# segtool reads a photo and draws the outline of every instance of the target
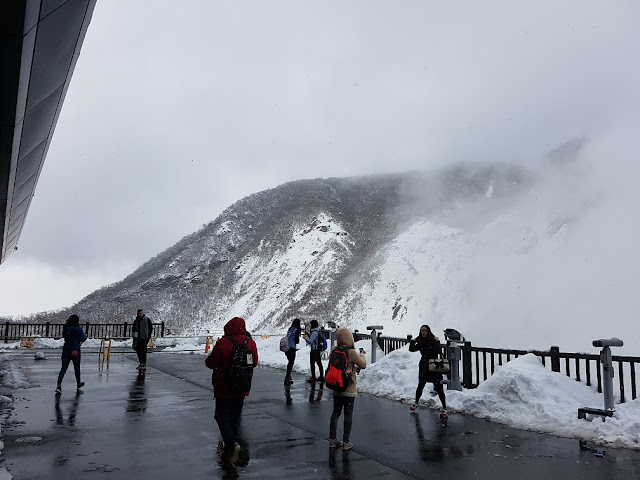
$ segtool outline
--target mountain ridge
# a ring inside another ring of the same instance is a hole
[[[382,251],[418,222],[448,225],[454,235],[460,212],[488,210],[494,212],[504,200],[523,195],[534,177],[524,169],[511,165],[466,165],[430,172],[412,172],[354,177],[298,180],[247,196],[227,208],[215,219],[147,261],[124,279],[93,292],[71,307],[55,313],[56,319],[72,311],[91,321],[126,322],[137,308],[144,308],[155,321],[162,321],[174,332],[195,333],[218,328],[234,315],[244,316],[250,328],[257,330],[276,330],[285,328],[293,318],[317,319],[323,324],[328,320],[343,317],[342,323],[364,322],[370,317],[379,321],[399,321],[409,314],[415,316],[420,303],[382,300],[384,311],[362,316],[362,300],[375,289],[375,281],[384,263]]]

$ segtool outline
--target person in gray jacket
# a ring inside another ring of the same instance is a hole
[[[348,347],[347,353],[348,361],[347,370],[351,370],[351,375],[352,383],[342,392],[334,391],[334,400],[333,411],[330,419],[329,448],[341,448],[344,450],[349,450],[353,448],[353,444],[350,440],[352,425],[353,413],[355,398],[357,394],[355,365],[361,369],[366,368],[365,352],[358,353],[355,349],[355,343],[352,333],[346,328],[342,327],[337,329],[336,333],[337,339],[337,347]],[[337,422],[344,408],[344,418],[343,441],[337,440]]]
[[[137,314],[132,326],[133,348],[136,352],[139,360],[138,371],[146,370],[147,352],[147,345],[153,334],[153,326],[150,319],[145,315],[143,309],[138,309]]]

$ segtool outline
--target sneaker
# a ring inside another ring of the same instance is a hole
[[[79,390],[82,389],[83,386],[84,388],[85,382],[81,382],[77,385],[77,389]]]
[[[447,417],[448,415],[448,413],[446,409],[443,409],[441,413],[440,412],[440,417]]]
[[[325,381],[325,380],[324,376],[322,376],[318,378],[317,381],[317,382],[324,383]]]
[[[59,385],[58,385],[55,391],[56,395],[60,395],[62,392],[61,386]]]
[[[141,368],[142,370],[146,370],[146,364],[142,364]]]
[[[143,370],[141,369],[143,368],[141,363],[137,366],[137,370],[139,371]]]
[[[353,443],[349,441],[343,443],[342,448],[344,450],[349,450],[353,448]]]
[[[241,447],[238,443],[234,443],[234,448],[229,458],[229,463],[233,465],[237,462],[241,448]]]
[[[410,408],[411,411],[415,411],[418,406],[418,405],[419,404],[415,403],[411,405]]]
[[[329,439],[329,448],[338,448],[343,447],[343,442],[340,441],[336,439]]]

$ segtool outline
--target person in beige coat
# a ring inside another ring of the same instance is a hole
[[[334,391],[334,402],[333,411],[330,420],[329,448],[340,448],[348,450],[354,447],[350,439],[352,425],[354,402],[357,394],[355,365],[361,369],[366,368],[366,360],[363,352],[359,354],[355,349],[355,344],[353,336],[348,329],[342,327],[337,329],[337,347],[348,347],[347,355],[349,362],[347,369],[351,371],[352,382],[343,393]],[[343,438],[342,442],[337,439],[337,422],[344,408],[344,423]]]

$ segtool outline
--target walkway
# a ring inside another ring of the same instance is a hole
[[[621,449],[607,449],[603,458],[579,448],[578,441],[517,430],[467,416],[451,414],[448,428],[439,426],[438,413],[424,408],[411,415],[407,405],[363,394],[356,399],[352,440],[355,446],[352,451],[334,451],[327,448],[328,424],[332,406],[332,393],[321,385],[314,389],[299,375],[289,391],[282,386],[283,371],[259,367],[254,374],[254,387],[245,405],[242,430],[243,439],[240,461],[235,468],[224,468],[219,461],[219,435],[213,416],[210,371],[204,365],[204,356],[151,353],[146,377],[137,375],[135,354],[114,354],[108,370],[98,371],[96,353],[83,352],[84,393],[76,396],[72,368],[68,371],[59,400],[53,395],[59,363],[59,351],[50,351],[46,360],[35,360],[32,354],[9,354],[10,361],[19,366],[35,388],[0,391],[14,396],[13,410],[3,413],[4,464],[16,480],[77,479],[147,479],[160,480],[225,478],[367,479],[379,478],[398,479],[421,478],[476,479],[515,478],[521,480],[546,478],[591,479],[637,479],[640,471],[640,453]]]

